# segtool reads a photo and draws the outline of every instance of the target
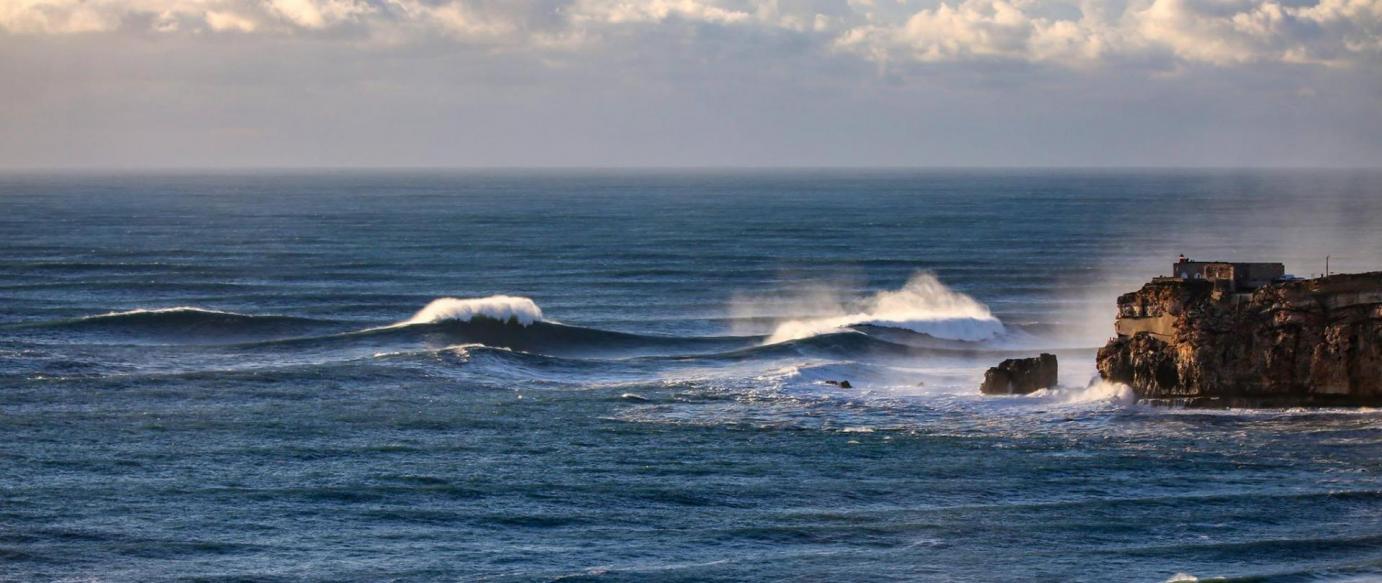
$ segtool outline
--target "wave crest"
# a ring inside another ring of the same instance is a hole
[[[447,321],[469,322],[473,319],[480,318],[504,322],[516,322],[526,327],[543,320],[543,314],[539,306],[530,298],[501,295],[496,295],[483,298],[440,298],[432,301],[409,319],[399,323],[398,326],[435,323]]]
[[[840,332],[851,326],[866,325],[904,329],[942,339],[975,342],[993,339],[1005,333],[1006,329],[984,304],[967,295],[953,290],[946,286],[931,272],[915,273],[900,290],[880,292],[863,302],[855,309],[836,316],[780,322],[764,344],[774,344],[823,334]]]
[[[314,333],[341,325],[336,321],[277,315],[254,315],[188,306],[160,308],[143,308],[105,313],[67,320],[45,322],[33,324],[28,327],[64,330],[149,341],[164,341],[175,338],[180,343],[219,343],[236,340],[282,338]]]
[[[114,311],[80,318],[78,321],[99,321],[155,317],[159,315],[197,315],[220,316],[249,319],[257,316],[232,312],[188,306],[177,306],[164,308],[140,308],[123,311]]]
[[[325,324],[329,322],[289,316],[247,314],[188,306],[162,308],[141,308],[123,311],[116,311],[47,324],[53,326],[85,328],[138,328],[161,327],[192,330],[203,332],[210,330],[232,331],[237,327],[254,326],[258,327]]]

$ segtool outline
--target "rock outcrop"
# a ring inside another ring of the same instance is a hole
[[[1382,404],[1382,271],[1269,284],[1248,293],[1233,293],[1209,281],[1158,278],[1137,291],[1118,297],[1117,336],[1098,352],[1097,365],[1103,379],[1128,384],[1140,399],[1155,403],[1194,406],[1349,406]]]
[[[1040,389],[1053,387],[1057,385],[1058,368],[1057,357],[1052,354],[1044,353],[1037,357],[1005,360],[997,366],[987,370],[980,391],[984,394],[1027,394]]]

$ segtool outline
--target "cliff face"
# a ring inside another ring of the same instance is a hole
[[[1382,271],[1271,284],[1248,294],[1225,293],[1204,280],[1157,280],[1118,298],[1118,336],[1099,351],[1097,365],[1103,379],[1129,384],[1140,398],[1160,402],[1218,406],[1382,405]]]

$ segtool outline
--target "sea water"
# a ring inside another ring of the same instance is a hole
[[[1382,413],[1371,410],[1190,411],[1139,406],[1127,388],[1096,381],[1093,353],[1111,336],[1115,297],[1168,270],[1175,257],[1285,262],[1289,272],[1358,271],[1382,269],[1382,174],[1366,171],[852,171],[846,170],[680,171],[512,170],[17,174],[0,176],[0,581],[288,581],[575,580],[1142,581],[1221,577],[1293,581],[1382,578]],[[983,370],[1006,358],[1056,352],[1062,386],[1027,396],[979,396]]]

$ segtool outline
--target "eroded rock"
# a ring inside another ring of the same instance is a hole
[[[985,394],[1027,394],[1041,389],[1054,387],[1057,383],[1058,365],[1056,355],[1044,353],[1037,357],[1005,360],[997,366],[987,370],[980,391]]]

